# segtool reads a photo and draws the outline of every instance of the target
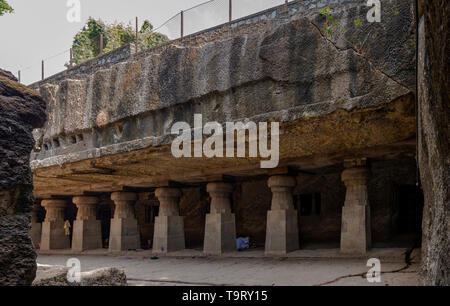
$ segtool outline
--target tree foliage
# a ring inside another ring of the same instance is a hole
[[[103,34],[103,52],[105,53],[109,52],[126,44],[136,43],[135,30],[130,24],[126,25],[122,23],[106,24],[100,19],[89,18],[86,24],[74,38],[72,47],[73,51],[73,63],[77,65],[82,63],[99,55],[100,53],[100,34]],[[147,49],[168,41],[167,36],[157,32],[153,32],[153,27],[149,21],[145,20],[139,32],[139,37],[138,42],[139,50]]]
[[[12,7],[5,1],[7,0],[0,0],[0,16],[4,15],[6,13],[12,13],[14,11]]]

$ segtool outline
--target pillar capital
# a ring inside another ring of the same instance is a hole
[[[347,168],[366,167],[368,164],[368,159],[366,158],[354,158],[352,159],[345,159],[344,162],[344,167]]]
[[[66,200],[56,199],[46,199],[41,202],[41,206],[45,207],[47,209],[51,208],[50,209],[54,208],[56,209],[61,208],[65,208],[67,204],[67,202]]]
[[[275,210],[294,209],[293,202],[293,197],[292,190],[297,184],[295,177],[280,175],[270,177],[268,181],[268,185],[271,190],[273,195],[272,198],[272,203],[271,210]]]
[[[179,199],[181,196],[181,190],[176,188],[159,188],[155,190],[155,194],[159,201],[160,205],[159,216],[179,216]]]
[[[214,182],[212,183],[208,183],[207,186],[207,192],[210,193],[217,192],[230,193],[233,191],[233,187],[232,184],[221,182]]]
[[[77,214],[77,220],[96,220],[96,205],[97,205],[99,201],[97,197],[87,196],[79,196],[73,198],[72,202],[76,205],[78,209]]]
[[[277,175],[275,176],[271,176],[268,181],[268,184],[269,188],[279,187],[286,188],[292,188],[296,186],[296,182],[297,183],[295,178],[291,176],[281,175]]]
[[[114,202],[115,204],[115,208],[114,219],[135,219],[134,210],[133,204],[138,198],[136,193],[126,192],[116,192],[111,194],[111,198]]]
[[[115,192],[111,194],[111,200],[114,201],[135,201],[139,198],[138,197],[136,193],[128,192]]]
[[[97,197],[87,196],[78,196],[73,198],[72,202],[78,206],[81,205],[94,205],[98,204],[99,200]]]
[[[348,188],[348,186],[359,185],[366,185],[367,183],[370,172],[368,168],[363,167],[359,167],[357,168],[350,168],[343,171],[341,178],[344,183]]]
[[[162,187],[164,188],[158,188],[155,190],[155,194],[157,198],[177,198],[181,197],[181,190],[177,188],[168,188]]]
[[[41,205],[45,208],[46,212],[46,216],[45,221],[53,221],[60,220],[64,221],[64,209],[65,209],[67,205],[67,200],[55,199],[42,200]]]
[[[233,185],[221,182],[215,182],[207,184],[207,191],[210,195],[211,199],[210,210],[210,214],[225,213],[231,214],[231,208],[230,195],[233,190]]]

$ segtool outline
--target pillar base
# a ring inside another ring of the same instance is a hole
[[[285,255],[289,252],[299,249],[299,241],[298,222],[297,211],[293,209],[288,209],[284,210],[272,210],[268,211],[267,220],[266,238],[265,255]]]
[[[41,241],[42,229],[42,223],[32,222],[31,225],[30,235],[34,246],[37,249],[41,248],[39,246]]]
[[[158,254],[166,254],[170,252],[181,250],[185,249],[184,221],[183,216],[159,216],[155,218],[154,234],[153,249],[153,253]]]
[[[42,223],[42,228],[41,245],[40,249],[44,251],[54,250],[61,249],[70,249],[70,237],[65,235],[64,225],[65,221],[63,220],[58,220],[56,221],[46,221]]]
[[[365,255],[367,251],[371,246],[370,217],[370,205],[355,205],[353,206],[344,206],[342,212],[341,244],[341,252],[346,254]]]
[[[121,218],[116,219],[111,219],[110,239],[109,244],[109,251],[114,252],[131,250],[135,250],[140,248],[140,241],[137,220],[133,218],[126,218],[128,219]]]
[[[204,253],[210,255],[220,255],[224,252],[228,252],[232,251],[236,249],[235,215],[228,213],[218,213],[214,214],[207,214],[206,217],[205,233],[204,244]]]
[[[101,233],[101,221],[95,220],[75,220],[73,229],[72,250],[75,251],[80,252],[85,250],[100,249],[102,248]]]

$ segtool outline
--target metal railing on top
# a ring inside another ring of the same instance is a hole
[[[223,24],[230,23],[235,20],[284,4],[287,4],[293,0],[210,0],[185,10],[181,11],[166,21],[161,25],[153,29],[153,32],[158,32],[167,36],[171,40],[178,39]],[[52,75],[73,67],[73,55],[72,48],[70,48],[50,57],[43,59],[39,65],[34,65],[18,70],[18,76],[19,82],[23,82],[29,84],[38,80],[39,72],[41,80],[45,79],[46,75]],[[138,19],[136,16],[136,53],[138,50]],[[100,33],[100,55],[103,55],[103,37]],[[28,75],[23,73],[27,71],[31,72]]]

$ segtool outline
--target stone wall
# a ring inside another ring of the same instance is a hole
[[[448,1],[444,0],[434,0],[432,1],[420,1],[419,50],[418,84],[419,90],[418,126],[419,132],[419,157],[421,177],[425,199],[423,226],[422,266],[423,274],[423,284],[428,285],[450,285],[450,194],[449,190],[450,182],[450,161],[449,124],[450,120],[449,97],[449,64],[450,56],[449,31],[450,9]]]
[[[34,202],[33,191],[32,173],[29,165],[31,152],[34,146],[34,140],[32,134],[33,129],[41,127],[46,119],[45,110],[45,103],[38,93],[18,83],[16,79],[11,74],[0,69],[0,285],[31,285],[36,273],[36,254],[29,233],[31,222],[31,210]]]

